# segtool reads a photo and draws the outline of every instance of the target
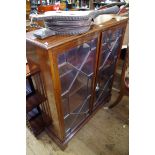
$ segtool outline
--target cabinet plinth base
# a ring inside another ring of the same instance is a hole
[[[67,145],[66,141],[64,141],[60,140],[57,136],[50,128],[51,127],[47,127],[45,130],[49,137],[59,146],[61,150],[66,150],[64,149],[68,146]]]

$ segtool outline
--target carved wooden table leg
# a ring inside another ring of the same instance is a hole
[[[125,96],[129,96],[129,89],[126,79],[126,72],[128,68],[128,57],[129,47],[127,47],[125,58],[124,62],[123,63],[122,71],[121,76],[121,83],[120,92],[118,97],[114,103],[109,106],[108,107],[108,108],[112,108],[116,106],[116,105],[120,103],[120,102],[123,97],[123,96],[127,95]]]

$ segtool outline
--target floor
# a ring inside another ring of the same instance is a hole
[[[57,145],[51,140],[45,132],[42,133],[37,139],[30,133],[28,129],[27,130],[26,135],[27,133],[27,155],[128,155],[129,153],[129,125],[128,121],[129,115],[129,104],[128,106],[129,101],[128,97],[123,97],[121,103],[112,109],[108,109],[105,107],[106,105],[99,110],[89,121],[73,138],[69,143],[67,149],[66,147],[65,151],[61,151]],[[109,104],[115,100],[118,94],[116,91],[113,91],[112,99]]]

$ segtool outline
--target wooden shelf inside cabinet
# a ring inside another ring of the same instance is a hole
[[[73,113],[79,109],[80,109],[80,108],[82,105],[84,101],[85,99],[86,101],[85,96],[87,92],[86,85],[85,85],[78,90],[77,91],[76,93],[70,95],[69,98],[69,99],[72,104],[70,104],[69,109],[70,109],[70,113]],[[64,106],[64,111],[66,109]],[[66,115],[65,116],[66,118]]]
[[[36,92],[36,93],[32,95],[26,99],[26,112],[28,112],[32,110],[32,109],[36,107],[40,104],[46,100],[46,98],[38,92]]]
[[[70,85],[70,84],[71,83],[67,82],[71,77],[73,75],[67,74],[66,75],[66,76],[60,79],[62,80],[61,84],[62,82],[62,94],[61,95],[62,97],[68,94],[68,92],[70,96],[71,96],[76,93],[79,89],[80,89],[85,85],[83,83],[77,80],[76,79],[70,91],[68,89]]]

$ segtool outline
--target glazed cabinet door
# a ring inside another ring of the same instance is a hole
[[[61,88],[61,103],[63,108],[65,132],[66,137],[67,136],[77,128],[79,124],[83,122],[89,114],[90,101],[92,94],[92,82],[94,75],[95,64],[96,56],[97,42],[98,38],[95,38],[88,42],[76,47],[63,52],[63,53],[57,55],[58,68]]]
[[[99,61],[97,77],[95,91],[94,109],[101,104],[105,103],[106,99],[111,96],[111,91],[113,80],[115,69],[115,67],[118,55],[122,42],[122,37],[124,33],[124,27],[116,27],[103,32],[102,31],[101,49],[99,57]]]

